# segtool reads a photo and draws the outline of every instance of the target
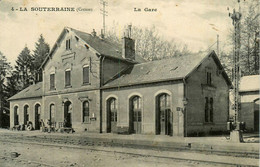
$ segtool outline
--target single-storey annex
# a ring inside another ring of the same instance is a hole
[[[49,121],[57,128],[62,126],[71,127],[76,131],[107,133],[127,133],[182,136],[198,135],[226,131],[226,123],[228,119],[229,107],[229,90],[231,83],[214,51],[183,56],[148,62],[135,55],[135,41],[129,37],[123,37],[121,46],[103,38],[98,37],[95,32],[91,34],[65,27],[42,66],[43,76],[43,81],[32,85],[10,98],[10,126],[25,124],[30,120],[33,124],[34,129],[40,129],[39,120]]]
[[[239,93],[241,100],[241,110],[239,114],[239,120],[245,122],[246,122],[246,128],[248,131],[252,131],[259,132],[259,102],[260,84],[259,86],[260,75],[248,75],[250,76],[245,76],[241,77]]]

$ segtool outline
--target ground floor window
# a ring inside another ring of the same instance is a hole
[[[205,97],[205,122],[213,122],[213,98],[211,97]]]
[[[83,104],[83,121],[84,123],[88,123],[89,121],[89,102],[88,101],[84,101]]]

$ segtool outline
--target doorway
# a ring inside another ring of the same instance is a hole
[[[25,105],[24,108],[24,123],[25,125],[28,124],[29,119],[29,115],[28,110],[29,106],[27,105]]]
[[[258,100],[254,101],[254,130],[255,132],[259,132],[259,100],[260,102],[259,98]]]
[[[107,103],[107,132],[109,133],[118,131],[117,130],[117,110],[116,99],[114,98],[110,98]]]
[[[141,102],[141,98],[138,96],[134,96],[134,97],[130,99],[130,112],[129,112],[130,114],[129,119],[130,117],[129,123],[130,121],[130,131],[131,133],[140,134],[142,133],[142,115]]]
[[[66,101],[68,102],[65,102],[64,107],[64,127],[66,127],[71,128],[72,126],[72,103],[70,101]]]
[[[41,110],[41,106],[38,104],[36,104],[35,107],[35,130],[39,130],[40,128],[40,118],[41,120],[40,116]]]
[[[170,108],[170,96],[167,94],[160,94],[156,99],[156,134],[167,135],[172,135],[173,133],[173,127],[172,129],[173,123],[173,115]]]
[[[18,110],[18,106],[15,106],[14,109],[14,125],[19,125],[19,121]]]

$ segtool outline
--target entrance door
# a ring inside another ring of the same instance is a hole
[[[29,115],[28,110],[29,106],[27,105],[25,106],[24,107],[24,124],[27,124],[29,120]]]
[[[50,106],[50,119],[49,119],[51,124],[54,124],[55,120],[55,106],[56,105],[52,104]]]
[[[164,109],[166,110],[161,110],[160,123],[161,124],[160,127],[160,134],[167,135],[171,135],[171,121],[172,115],[170,110],[168,109]]]
[[[255,101],[254,104],[254,131],[260,132],[259,131],[259,99]]]
[[[41,109],[39,104],[38,103],[35,107],[35,130],[39,130],[40,128],[40,114],[41,110],[40,112]]]
[[[134,118],[133,119],[134,123],[133,121],[134,125],[134,133],[139,134],[141,133],[142,119],[142,115],[140,110],[134,110]]]
[[[141,98],[138,96],[136,96],[132,98],[130,105],[131,105],[130,108],[130,129],[132,129],[132,133],[139,134],[143,133],[142,132],[142,117],[141,102]]]
[[[108,133],[112,132],[116,132],[117,130],[117,110],[116,99],[114,98],[112,98],[108,100],[108,104],[107,108],[108,108],[107,114],[109,115],[107,115],[108,121],[107,131]]]
[[[72,127],[72,121],[71,117],[72,113],[72,105],[70,101],[67,101],[64,105],[64,126],[67,127]]]
[[[14,125],[19,125],[19,119],[18,112],[18,108],[16,105],[14,108]]]
[[[157,115],[157,134],[166,135],[172,135],[173,131],[172,130],[172,125],[173,115],[170,109],[169,95],[165,94],[163,94],[159,96],[157,100],[158,100],[157,105],[158,103],[157,110],[158,110],[156,115]]]
[[[257,131],[258,133],[259,129],[259,110],[255,110],[254,113],[254,131]]]

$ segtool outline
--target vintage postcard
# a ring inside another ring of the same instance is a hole
[[[199,0],[195,1],[189,0],[61,0],[0,0],[0,167],[19,166],[23,167],[50,166],[73,166],[77,167],[90,166],[199,166],[259,166],[259,22],[259,0]]]

